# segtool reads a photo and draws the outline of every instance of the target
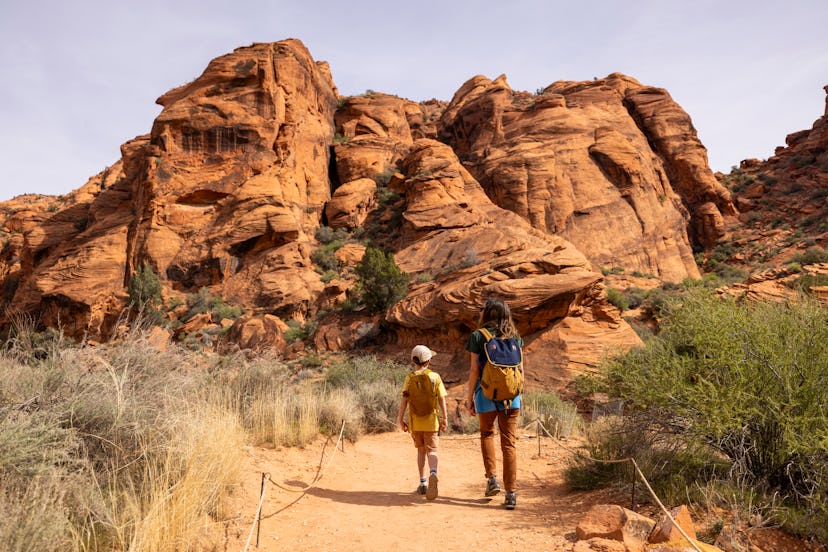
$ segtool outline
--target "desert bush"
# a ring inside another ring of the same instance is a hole
[[[408,371],[407,367],[389,360],[379,360],[374,357],[364,356],[343,359],[328,368],[325,375],[326,386],[331,389],[349,389],[355,393],[362,410],[362,428],[369,433],[388,431],[394,428],[395,422],[399,407],[401,386]]]
[[[626,297],[622,294],[622,292],[614,288],[607,288],[606,293],[606,297],[608,302],[616,307],[621,311],[627,310],[629,307]]]
[[[327,226],[320,226],[315,233],[316,240],[323,244],[329,244],[336,241],[340,241],[344,242],[348,238],[348,233],[342,228],[335,230]]]
[[[324,434],[337,437],[344,421],[345,425],[343,437],[353,442],[364,432],[363,414],[359,396],[354,390],[347,388],[337,388],[328,391],[320,409],[319,416],[320,431]]]
[[[822,274],[805,274],[800,276],[790,283],[789,287],[799,290],[804,293],[809,294],[812,287],[824,286],[828,286],[828,275]]]
[[[685,295],[662,326],[662,331],[642,349],[635,349],[607,364],[607,386],[638,412],[638,427],[627,435],[653,435],[654,451],[662,450],[666,442],[679,451],[693,451],[691,458],[681,464],[694,466],[702,451],[711,451],[728,461],[728,477],[734,481],[747,481],[756,491],[783,497],[786,507],[807,511],[816,526],[828,527],[828,511],[824,507],[828,493],[828,443],[823,436],[828,435],[828,397],[824,392],[824,382],[828,376],[828,310],[809,300],[790,304],[741,304],[697,291]],[[671,471],[674,486],[699,480],[699,473],[689,470],[695,479],[683,479]]]
[[[339,271],[340,263],[335,255],[336,251],[344,245],[343,240],[334,240],[323,245],[315,250],[311,254],[311,259],[319,268],[322,272],[329,271]]]
[[[388,381],[401,389],[403,383],[408,372],[408,367],[390,360],[382,360],[372,356],[354,356],[341,359],[335,362],[326,370],[325,377],[326,384],[332,388],[348,388],[356,390],[365,385],[378,381]]]
[[[143,265],[131,277],[128,284],[127,289],[131,304],[138,310],[144,310],[157,307],[162,301],[162,286],[159,277],[154,271],[149,263],[145,261]]]
[[[230,319],[234,319],[240,317],[243,313],[243,309],[239,306],[229,304],[224,301],[222,297],[212,294],[207,288],[202,287],[197,294],[189,294],[186,298],[186,303],[189,309],[182,319],[185,321],[199,314],[207,313],[211,313],[211,319],[218,322],[225,318]]]
[[[807,249],[804,253],[796,254],[791,260],[792,262],[796,262],[801,265],[805,265],[828,262],[828,252],[823,248],[815,246]]]
[[[574,404],[562,400],[558,394],[551,392],[530,391],[523,394],[521,401],[521,416],[528,422],[537,418],[553,437],[569,437],[583,430],[583,423]]]
[[[357,301],[365,306],[369,312],[382,312],[404,297],[408,291],[409,275],[401,270],[396,264],[393,253],[387,253],[368,246],[362,259],[355,268],[358,279],[354,291]]]

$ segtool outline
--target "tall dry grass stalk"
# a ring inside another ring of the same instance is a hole
[[[129,550],[148,550],[171,551],[191,548],[203,530],[205,516],[222,517],[222,498],[238,479],[245,436],[235,415],[226,411],[200,405],[192,410],[180,413],[181,419],[172,424],[181,431],[178,440],[161,450],[160,454],[153,450],[158,444],[146,443],[145,454],[153,459],[146,463],[139,485],[126,487],[126,495],[118,503],[125,506],[121,512],[113,512],[113,518],[119,520],[118,527],[126,528],[121,537]]]
[[[244,414],[245,422],[253,442],[260,444],[267,443],[277,446],[300,446],[308,443],[320,433],[320,412],[325,402],[319,392],[309,387],[298,388],[284,388],[273,390],[262,396],[256,396]]]

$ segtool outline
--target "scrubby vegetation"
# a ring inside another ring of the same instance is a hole
[[[603,390],[626,401],[628,414],[603,428],[593,427],[587,452],[594,457],[609,459],[635,457],[656,490],[671,503],[685,502],[688,497],[706,505],[734,508],[738,515],[760,514],[765,521],[779,524],[794,533],[809,534],[828,542],[828,395],[824,392],[828,374],[828,310],[808,299],[792,304],[739,303],[717,297],[700,288],[673,304],[659,334],[640,348],[608,363],[601,379]],[[614,481],[630,481],[628,464],[595,464],[582,458],[576,460],[566,474],[572,487],[586,488]]]
[[[369,312],[381,312],[386,310],[405,296],[408,290],[409,282],[409,275],[401,270],[396,264],[393,253],[387,253],[368,246],[362,259],[355,269],[358,279],[354,295],[358,303],[364,305]]]
[[[218,521],[231,515],[223,510],[223,498],[237,481],[244,444],[304,445],[322,434],[336,435],[345,421],[345,437],[354,441],[363,433],[393,430],[399,403],[399,390],[408,367],[370,357],[344,357],[322,362],[289,364],[275,358],[205,355],[173,346],[163,352],[149,344],[147,326],[138,321],[135,330],[118,343],[95,347],[79,346],[64,339],[58,331],[36,332],[34,324],[21,320],[0,351],[0,513],[0,539],[4,550],[165,550],[200,549],[205,517]]]

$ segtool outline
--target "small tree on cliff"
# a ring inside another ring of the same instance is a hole
[[[149,263],[145,261],[143,265],[136,273],[131,276],[127,289],[131,304],[138,310],[142,311],[154,309],[161,303],[162,297],[162,286],[159,277],[153,270]]]
[[[382,312],[404,297],[408,291],[409,275],[401,270],[397,265],[393,253],[385,253],[378,249],[368,247],[361,261],[354,269],[359,279],[355,288],[356,300],[365,306],[369,312]]]

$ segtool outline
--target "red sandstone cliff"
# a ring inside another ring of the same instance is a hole
[[[122,159],[65,198],[18,198],[1,206],[6,236],[0,259],[5,324],[16,313],[29,313],[74,335],[106,339],[127,304],[125,285],[145,261],[161,276],[167,295],[193,294],[204,288],[255,315],[276,315],[267,322],[271,334],[288,320],[306,321],[337,307],[352,284],[347,268],[357,260],[362,240],[395,251],[399,265],[415,279],[407,296],[379,319],[339,314],[321,318],[314,344],[321,349],[348,349],[368,333],[378,341],[405,346],[423,338],[462,359],[462,336],[474,326],[481,299],[495,292],[511,302],[530,354],[547,369],[544,383],[560,384],[581,368],[594,365],[607,350],[639,343],[638,337],[603,298],[600,266],[619,266],[673,281],[699,274],[691,252],[692,242],[709,246],[726,235],[724,217],[736,214],[727,191],[714,179],[689,118],[665,91],[644,86],[621,74],[585,83],[555,82],[539,95],[512,92],[504,80],[475,77],[462,86],[449,105],[435,100],[419,103],[379,93],[340,99],[326,64],[315,62],[300,41],[289,40],[272,44],[254,44],[213,60],[199,78],[158,98],[164,108],[149,133],[122,145]],[[333,279],[323,276],[311,256],[320,245],[314,234],[322,225],[346,232],[351,243],[337,253],[344,268]]]

